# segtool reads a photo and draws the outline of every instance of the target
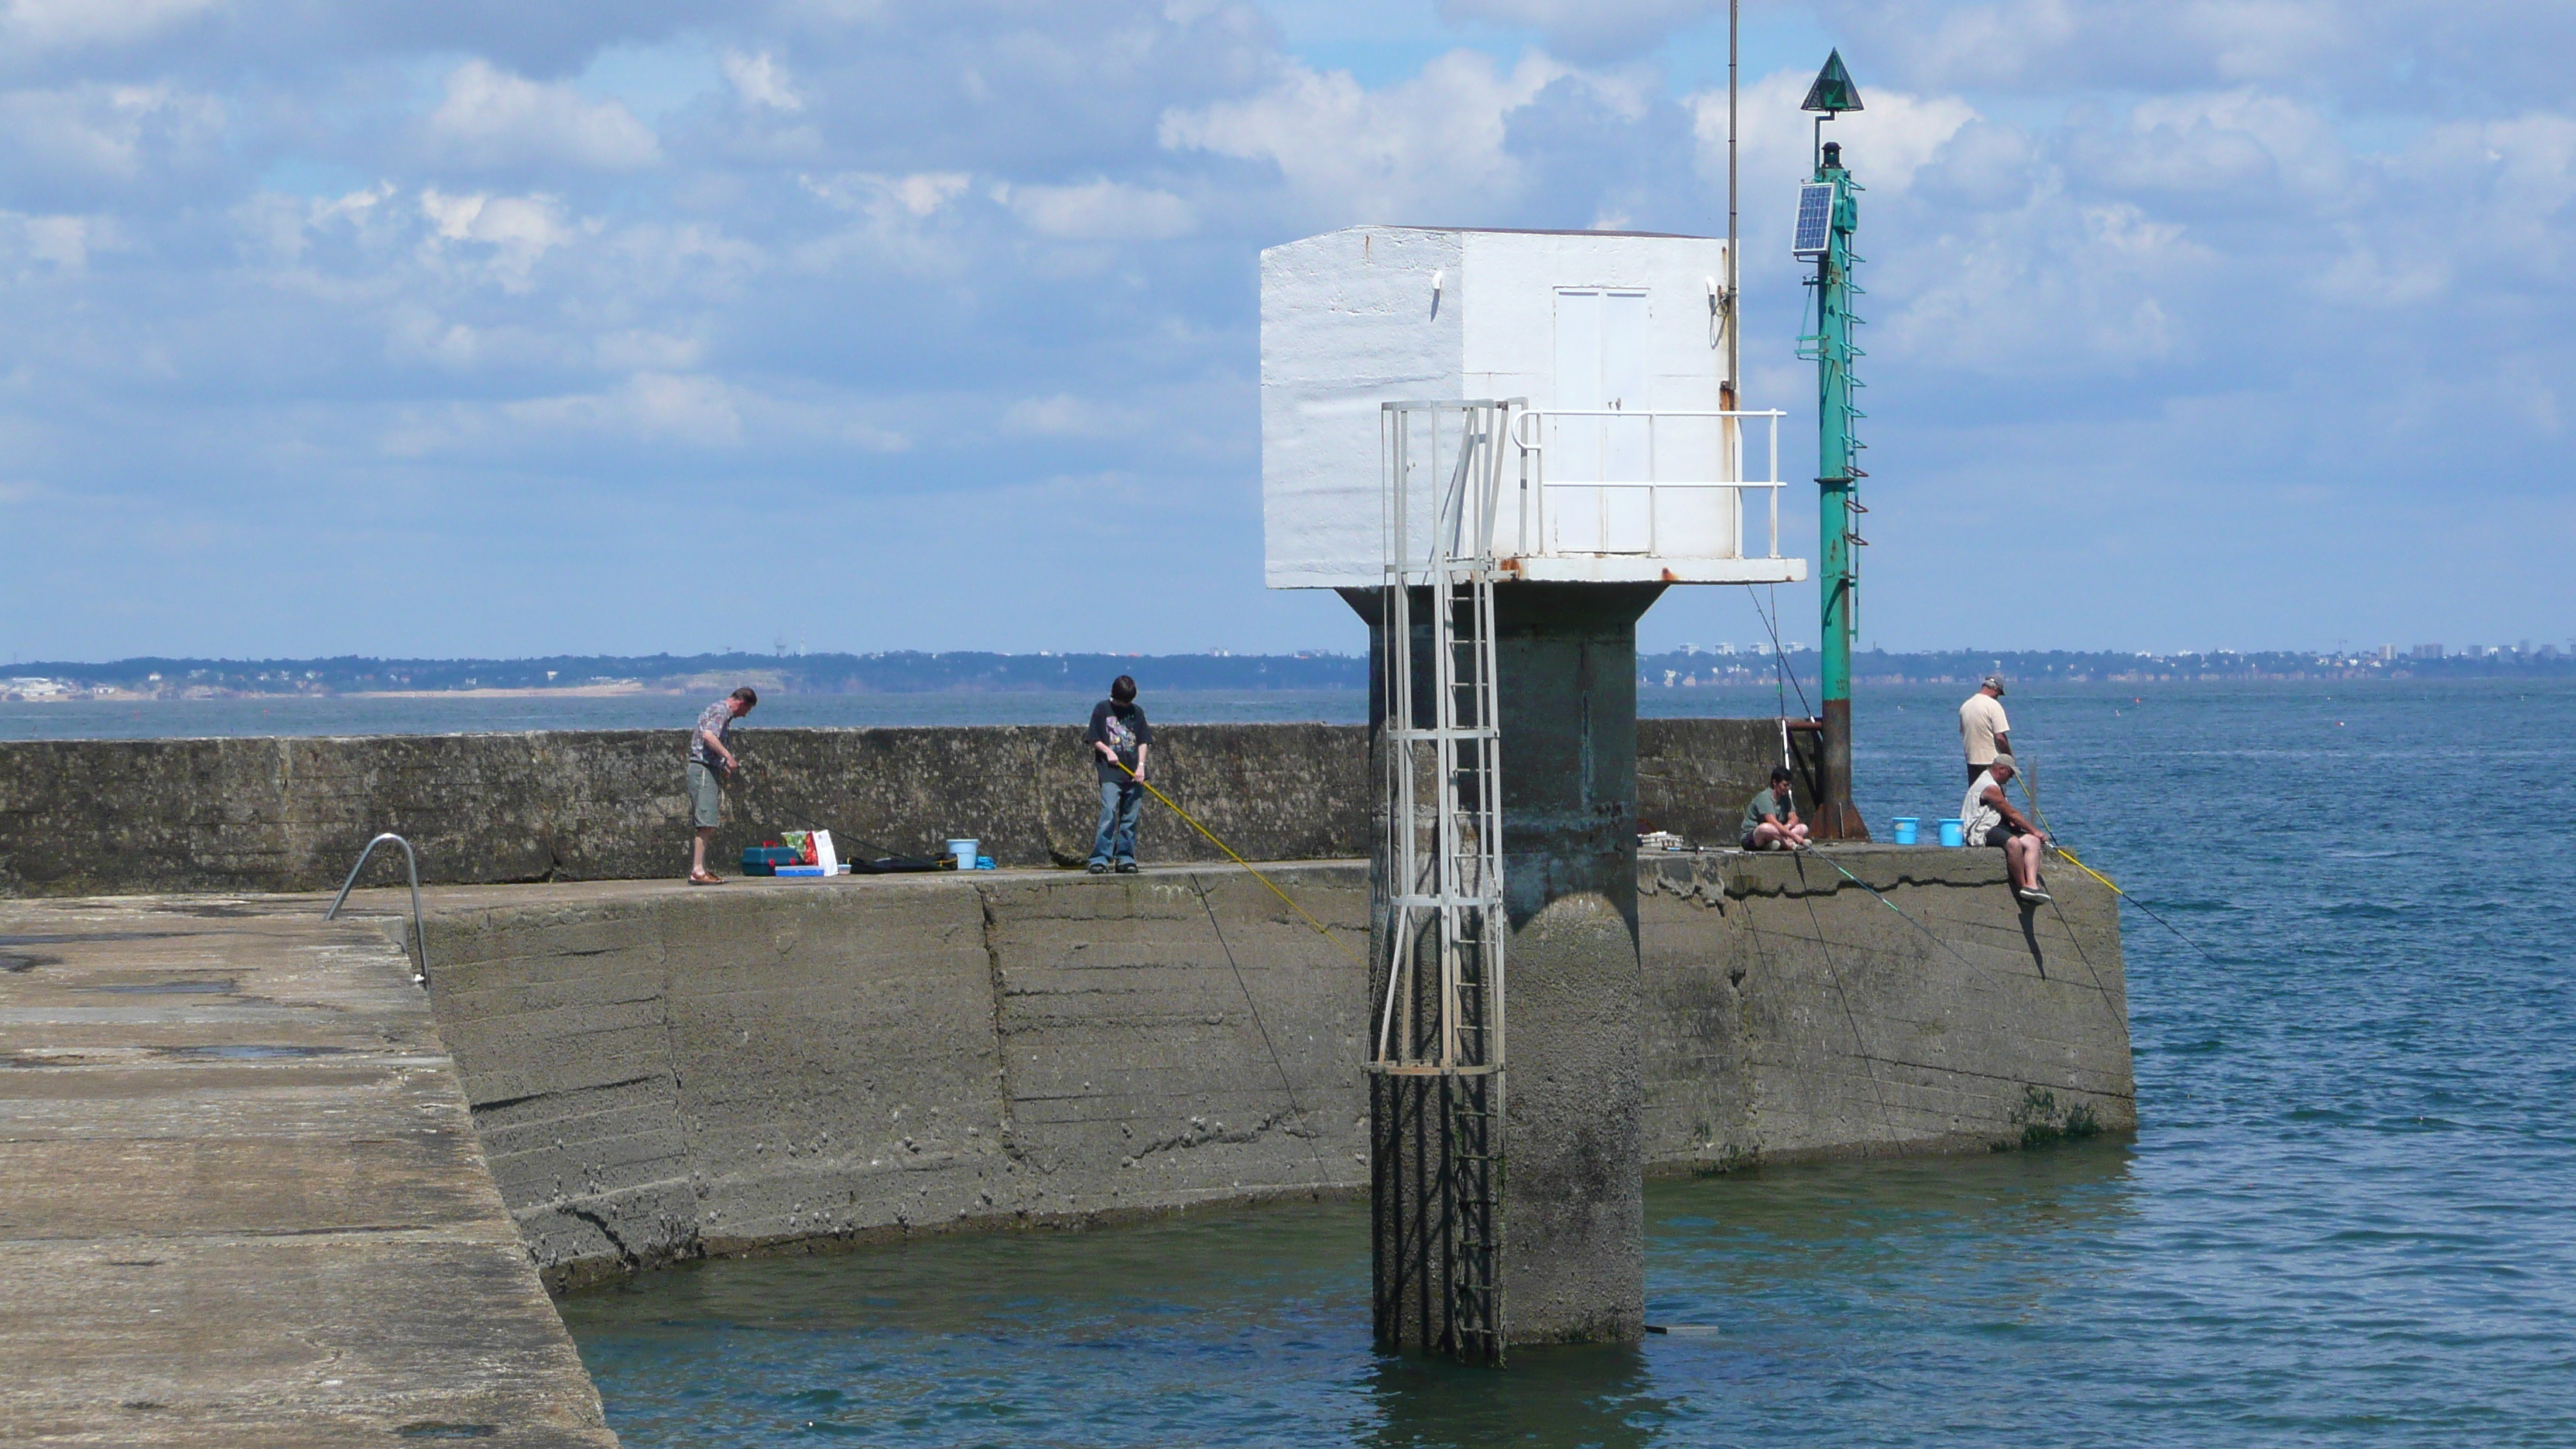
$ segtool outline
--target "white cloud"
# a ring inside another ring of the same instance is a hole
[[[67,274],[85,270],[93,250],[114,248],[118,243],[118,227],[112,218],[71,215],[29,215],[0,210],[0,258],[19,257]]]
[[[1844,113],[1823,128],[1824,139],[1842,142],[1848,164],[1871,192],[1900,193],[1978,116],[1973,106],[1954,96],[1920,96],[1875,88],[1864,94],[1864,110]],[[1745,87],[1739,105],[1741,169],[1747,176],[1810,175],[1811,118],[1796,110],[1813,78],[1804,72],[1782,70]],[[1701,169],[1707,176],[1723,178],[1726,161],[1727,96],[1722,88],[1689,96]]]
[[[2562,94],[2563,58],[2576,42],[2576,7],[2552,0],[2109,0],[1829,0],[1828,16],[1867,96],[1875,72],[1921,87],[1994,87],[2062,95],[2097,87],[2153,92],[2222,88],[2251,83],[2294,92],[2333,93],[2348,102],[2421,113],[2445,89],[2504,85],[2533,94]]]
[[[799,176],[799,186],[836,210],[855,214],[859,222],[848,230],[806,240],[792,250],[799,269],[809,273],[830,273],[856,266],[890,266],[917,274],[954,274],[964,262],[952,233],[960,222],[954,203],[967,193],[973,178],[965,172],[929,172],[898,175],[852,172],[829,177]]]
[[[91,83],[50,90],[23,90],[0,94],[0,146],[17,151],[19,165],[9,167],[23,183],[31,172],[81,180],[120,183],[138,181],[157,165],[167,167],[206,153],[221,143],[227,111],[220,99],[165,83],[108,85]]]
[[[612,372],[644,371],[670,373],[694,370],[703,364],[705,352],[703,339],[640,329],[624,329],[601,336],[595,345],[598,366]]]
[[[804,110],[805,104],[784,71],[767,51],[748,56],[740,51],[726,50],[721,59],[722,72],[745,104],[791,113]]]
[[[627,440],[666,441],[705,446],[732,444],[741,440],[743,420],[732,389],[720,379],[699,374],[640,373],[610,392],[535,399],[506,405],[500,410],[508,420],[540,430],[608,435]]]
[[[840,206],[882,217],[901,215],[923,220],[941,211],[971,186],[972,176],[963,172],[926,172],[895,176],[854,172],[828,178],[800,177],[800,184],[816,196]]]
[[[7,0],[0,8],[0,34],[37,49],[66,48],[88,45],[122,45],[142,40],[192,17],[218,9],[223,0]]]
[[[653,166],[662,158],[657,138],[618,101],[589,101],[569,85],[539,83],[499,70],[478,57],[459,66],[447,77],[444,99],[427,121],[426,132],[432,155],[472,167],[551,165],[603,171],[628,171]]]
[[[2262,189],[2284,184],[2323,202],[2350,195],[2355,182],[2350,151],[2327,120],[2312,107],[2248,87],[2220,93],[2191,93],[2145,99],[2134,107],[2121,134],[2082,139],[2081,163],[2100,168],[2102,182],[2120,191],[2200,194],[2252,201]]]
[[[137,647],[694,647],[702,620],[636,584],[687,561],[666,520],[716,480],[759,480],[724,546],[914,582],[973,573],[995,583],[958,610],[877,617],[857,647],[1081,643],[1031,601],[1081,588],[1082,490],[1112,485],[1166,505],[1116,522],[1197,570],[1186,639],[1140,634],[1132,647],[1349,641],[1335,603],[1258,590],[1257,324],[1247,283],[1258,246],[1355,219],[1711,231],[1723,218],[1718,98],[1673,95],[1653,65],[1595,66],[1642,26],[1691,24],[1697,1],[1450,0],[1454,16],[1556,36],[1520,58],[1460,54],[1366,81],[1284,54],[1262,12],[1236,0],[958,0],[942,6],[824,0],[799,8],[415,6],[401,13],[290,5],[0,7],[0,289],[0,431],[12,486],[129,495],[230,542],[187,577],[136,580]],[[2064,522],[2103,500],[2200,488],[2230,509],[2320,486],[2358,510],[2421,496],[2421,478],[2470,471],[2528,499],[2557,484],[2576,364],[2576,123],[2551,65],[2573,45],[2565,0],[1822,0],[1869,107],[1831,126],[1861,176],[1871,440],[1886,450],[1879,618],[1937,635],[1975,606],[1951,589],[1905,594],[1905,570],[1974,543],[1942,534],[1952,501],[2027,495],[2035,559],[2116,542],[2158,562],[2151,588],[2077,602],[2030,627],[2100,637],[2211,635],[2198,600],[2240,597],[2242,577],[2185,538]],[[1747,349],[1762,400],[1798,407],[1813,374],[1791,361],[1800,294],[1783,233],[1808,146],[1804,63],[1746,94]],[[27,647],[72,654],[115,632],[33,580],[114,568],[118,541],[67,535],[49,509],[14,509],[0,537],[0,608]],[[312,539],[375,538],[387,518],[421,537],[430,607],[392,623],[329,610]],[[2576,610],[2576,572],[2542,562],[2530,531],[2494,529],[2491,598]],[[2296,629],[2371,571],[2337,564],[2273,617]],[[32,43],[25,22],[48,15],[124,32],[140,40]],[[1014,508],[1026,481],[1072,472],[1060,507]],[[425,104],[399,111],[421,54],[440,55]]]
[[[510,292],[529,291],[533,269],[546,252],[573,239],[579,231],[566,217],[560,198],[540,194],[523,196],[451,195],[430,187],[420,194],[420,208],[435,230],[427,249],[440,255],[459,252],[454,243],[472,244],[489,250],[471,254],[483,271]]]
[[[1003,418],[1005,430],[1025,436],[1079,439],[1109,439],[1133,434],[1143,427],[1150,416],[1145,410],[1112,400],[1078,397],[1068,392],[1049,396],[1025,398],[1011,404]]]
[[[993,196],[1016,213],[1035,233],[1058,239],[1088,241],[1160,240],[1187,235],[1197,227],[1196,213],[1189,203],[1170,192],[1110,181],[1104,178],[1080,186],[997,185]]]
[[[1434,59],[1417,76],[1381,90],[1367,90],[1346,71],[1320,72],[1292,62],[1269,88],[1249,99],[1165,112],[1159,134],[1165,148],[1270,162],[1305,203],[1310,216],[1331,222],[1482,219],[1506,210],[1517,195],[1521,167],[1505,147],[1507,119],[1569,70],[1544,55],[1531,53],[1505,72],[1483,53],[1461,50]]]
[[[1724,0],[1439,0],[1440,15],[1452,21],[1476,21],[1545,31],[1553,48],[1578,59],[1607,59],[1633,55],[1653,47],[1675,31],[1725,13]]]

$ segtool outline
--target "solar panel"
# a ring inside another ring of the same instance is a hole
[[[1800,260],[1814,260],[1826,254],[1830,245],[1830,233],[1835,187],[1832,183],[1809,183],[1801,185],[1793,253]]]

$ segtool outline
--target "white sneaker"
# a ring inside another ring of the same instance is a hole
[[[2028,888],[2020,888],[2015,891],[2017,899],[2026,904],[2041,904],[2051,902],[2053,898],[2043,890]]]

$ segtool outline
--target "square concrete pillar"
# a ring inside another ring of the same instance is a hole
[[[1642,984],[1636,917],[1635,623],[1663,586],[1515,583],[1496,589],[1496,639],[1506,900],[1511,933],[1506,954],[1505,1152],[1501,1281],[1506,1336],[1512,1344],[1630,1341],[1643,1337],[1643,1177]],[[1416,1343],[1441,1290],[1409,1263],[1387,1264],[1385,1243],[1419,1241],[1425,1207],[1397,1189],[1382,1186],[1372,1209],[1381,1217],[1378,1320],[1382,1339]],[[1380,729],[1386,661],[1373,643],[1372,730]],[[1346,590],[1345,599],[1374,624],[1382,602],[1376,591]],[[1379,862],[1375,937],[1381,962],[1386,955],[1383,864]],[[1415,1128],[1381,1121],[1373,1142],[1410,1141]],[[1428,710],[1426,681],[1416,681],[1417,708]],[[1374,1099],[1382,1117],[1397,1099],[1390,1092]],[[1413,652],[1429,658],[1427,636]],[[1381,1172],[1381,1185],[1407,1180]]]

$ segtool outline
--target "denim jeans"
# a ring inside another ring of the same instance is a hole
[[[1134,859],[1136,845],[1136,833],[1143,792],[1141,785],[1134,780],[1100,781],[1101,808],[1090,864],[1101,865]]]

